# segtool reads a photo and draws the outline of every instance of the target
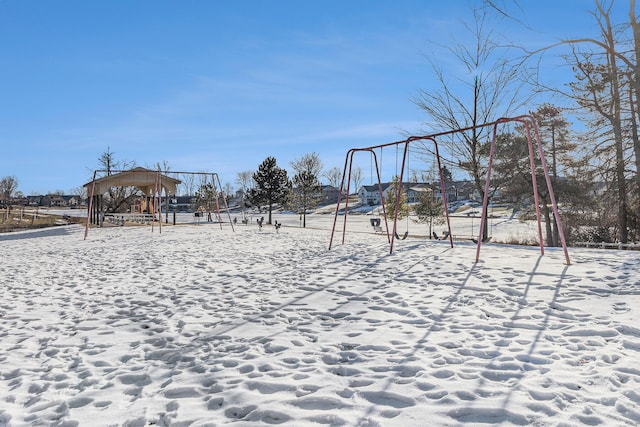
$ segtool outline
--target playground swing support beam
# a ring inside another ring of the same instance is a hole
[[[494,122],[489,124],[493,126],[493,137],[491,143],[487,174],[485,182],[485,186],[483,202],[483,211],[477,245],[475,262],[479,262],[479,257],[482,240],[482,235],[488,211],[488,194],[490,186],[490,179],[496,144],[497,136],[497,125],[510,122],[517,122],[525,126],[526,133],[528,144],[530,165],[532,177],[532,182],[536,212],[540,250],[542,255],[544,255],[544,243],[541,224],[541,217],[539,203],[539,198],[534,160],[535,152],[533,146],[531,131],[533,131],[541,163],[544,173],[547,187],[552,205],[552,208],[563,250],[565,257],[566,264],[570,266],[570,258],[568,252],[566,241],[550,176],[546,162],[545,153],[540,138],[539,131],[536,120],[530,115],[523,115],[511,118],[501,118]]]
[[[397,193],[393,228],[393,232],[390,237],[386,223],[386,214],[382,202],[390,248],[392,254],[397,226],[397,218],[402,187],[402,181],[410,142],[430,140],[434,143],[440,178],[443,201],[449,234],[450,244],[453,248],[453,243],[447,204],[445,188],[438,145],[435,138],[439,137],[464,132],[477,128],[493,126],[493,131],[483,201],[483,207],[479,234],[477,245],[475,263],[479,262],[480,249],[483,242],[483,232],[488,212],[488,196],[490,185],[490,180],[497,139],[497,126],[504,123],[517,122],[524,125],[528,142],[529,156],[538,227],[539,243],[542,255],[544,255],[544,243],[542,235],[541,218],[534,159],[535,155],[532,139],[535,139],[549,194],[565,258],[566,264],[570,266],[570,260],[557,204],[545,158],[545,154],[540,139],[539,130],[535,119],[530,114],[507,118],[501,118],[495,121],[469,127],[421,136],[412,136],[404,140],[362,148],[353,148],[347,151],[342,181],[339,193],[329,247],[331,249],[340,207],[340,201],[344,192],[344,183],[348,169],[347,196],[345,206],[342,242],[344,245],[348,207],[348,198],[354,152],[366,151],[371,152],[376,160],[376,170],[381,200],[383,200],[381,187],[380,174],[375,153],[375,149],[404,144],[404,151]]]
[[[331,248],[340,208],[340,202],[345,192],[345,178],[346,180],[346,193],[344,214],[342,236],[342,244],[344,244],[346,232],[346,227],[350,189],[351,177],[353,161],[353,157],[356,152],[370,152],[373,157],[376,168],[376,173],[378,184],[378,188],[380,200],[383,200],[382,186],[377,157],[374,149],[378,147],[370,147],[366,148],[355,148],[348,150],[345,160],[341,183],[338,195],[338,199],[334,219],[329,245],[329,251]],[[385,224],[385,229],[388,242],[390,243],[392,238],[389,233],[389,229],[387,219],[384,203],[382,203],[383,212],[383,216]]]
[[[235,230],[228,205],[224,193],[223,188],[220,181],[217,173],[211,173],[211,179],[213,183],[214,196],[215,200],[216,210],[219,218],[221,219],[220,208],[218,200],[221,194],[224,204],[232,230],[235,232]],[[222,230],[222,222],[220,222],[220,227]],[[218,193],[218,187],[221,190]],[[186,172],[182,172],[180,173],[186,174]],[[216,180],[217,182],[217,188],[216,185]],[[209,175],[209,173],[206,174]]]
[[[430,141],[434,143],[436,157],[437,159],[443,204],[448,230],[448,236],[451,247],[453,247],[453,240],[448,212],[448,206],[446,194],[446,190],[437,141],[432,137],[426,136],[428,137],[410,137],[405,141],[402,162],[396,195],[395,202],[394,221],[392,239],[390,245],[390,255],[393,251],[393,248],[396,236],[398,236],[397,231],[397,222],[402,192],[403,179],[410,143],[417,141]]]

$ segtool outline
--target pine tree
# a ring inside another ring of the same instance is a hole
[[[207,182],[202,184],[199,188],[196,193],[196,203],[199,209],[203,211],[208,213],[207,220],[211,222],[211,215],[213,211],[218,212],[221,200],[220,200],[220,195],[213,184],[211,182]]]
[[[395,217],[396,200],[397,191],[398,193],[399,180],[398,176],[394,176],[391,185],[389,189],[386,193],[384,204],[387,218],[392,219]],[[399,207],[397,219],[400,220],[408,216],[409,212],[407,201],[406,189],[403,187],[399,202]]]
[[[549,172],[555,195],[556,201],[564,201],[565,210],[575,202],[576,190],[575,178],[569,174],[576,167],[577,162],[572,155],[576,147],[569,137],[568,124],[560,109],[546,103],[533,114],[537,121],[540,132],[541,143],[545,146],[545,153],[551,160]],[[533,180],[529,155],[529,148],[525,129],[521,126],[516,126],[513,132],[505,132],[497,135],[497,144],[500,148],[495,157],[494,169],[496,177],[495,181],[499,186],[502,199],[518,204],[533,205]],[[559,229],[552,211],[550,193],[547,187],[544,172],[534,142],[534,170],[539,198],[540,210],[543,217],[546,234],[547,246],[560,246]]]
[[[415,206],[415,213],[417,217],[416,222],[429,224],[429,236],[433,235],[433,225],[443,224],[445,222],[444,213],[444,205],[441,199],[439,202],[434,196],[434,190],[430,187],[427,191],[421,192],[418,198],[418,202]]]
[[[560,200],[563,193],[563,184],[567,184],[567,180],[562,180],[559,171],[564,172],[562,178],[566,178],[566,172],[575,162],[571,155],[576,148],[576,144],[569,139],[569,123],[564,116],[561,109],[549,104],[544,104],[532,113],[538,124],[541,141],[546,146],[545,151],[551,158],[550,173],[553,186],[556,190],[556,201]],[[559,230],[555,218],[551,214],[549,191],[544,184],[544,189],[541,193],[542,201],[541,209],[545,219],[545,225],[547,237],[547,245],[552,246],[560,246]]]
[[[260,206],[264,204],[268,204],[268,224],[272,224],[272,212],[274,204],[280,204],[286,202],[289,186],[287,171],[278,167],[274,157],[267,157],[252,176],[256,186],[250,190],[249,197],[252,204]]]

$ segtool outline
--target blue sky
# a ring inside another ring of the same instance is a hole
[[[172,170],[217,172],[222,182],[234,184],[238,172],[255,169],[268,156],[274,156],[280,166],[289,169],[289,161],[317,151],[326,168],[343,166],[346,150],[403,139],[407,134],[430,133],[425,115],[411,101],[420,89],[429,89],[433,83],[432,70],[424,55],[438,55],[438,46],[465,37],[461,22],[470,20],[470,9],[481,1],[365,0],[291,1],[287,0],[171,1],[0,0],[0,177],[16,175],[20,191],[27,195],[61,190],[66,193],[88,181],[99,166],[98,158],[109,148],[116,158],[149,167],[167,160]],[[499,29],[513,40],[533,47],[545,45],[567,37],[597,35],[593,18],[586,12],[595,6],[590,0],[504,2],[529,28],[504,22]],[[554,65],[554,54],[544,56],[549,78],[561,82],[568,74]],[[622,20],[627,14],[628,2],[618,0]],[[448,66],[444,53],[441,64]]]

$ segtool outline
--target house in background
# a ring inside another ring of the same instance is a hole
[[[447,195],[449,201],[449,195],[450,191],[456,194],[456,198],[451,200],[480,200],[480,197],[475,185],[472,181],[456,181],[447,185]],[[455,190],[450,187],[455,187]]]
[[[443,198],[440,182],[426,183],[404,182],[402,187],[407,197],[407,203],[417,203],[422,195],[426,193],[432,194],[439,203]],[[445,186],[447,201],[450,202],[465,199],[472,199],[477,192],[471,181],[458,181],[447,183]],[[381,204],[378,184],[366,185],[360,187],[358,193],[359,204],[372,206]],[[381,183],[383,196],[386,200],[389,192],[392,191],[392,182]]]
[[[373,206],[381,204],[380,195],[380,190],[378,184],[368,185],[361,186],[358,192],[358,200],[361,205],[366,205]],[[387,193],[391,188],[391,183],[381,183],[382,193],[384,198],[387,199]]]
[[[330,185],[323,185],[322,188],[322,203],[328,203],[326,204],[335,203],[338,201],[339,194],[339,190],[335,187]],[[345,198],[344,194],[343,196],[343,200]]]
[[[30,195],[32,196],[26,196],[27,200],[27,206],[39,206],[41,196],[36,196]]]
[[[86,200],[80,196],[76,195],[63,195],[51,194],[49,195],[32,195],[26,197],[26,202],[28,206],[35,207],[52,207],[69,208],[74,209],[82,206],[86,206]]]
[[[66,202],[63,196],[61,195],[50,195],[49,198],[49,206],[52,207],[65,207]]]
[[[426,195],[432,195],[434,192],[432,185],[425,183],[406,183],[407,187],[403,186],[405,188],[405,192],[407,196],[407,203],[418,203],[420,199]]]
[[[63,195],[64,202],[64,206],[66,206],[72,208],[77,208],[83,205],[83,198],[77,195]]]
[[[170,196],[169,199],[169,212],[192,212],[196,211],[197,207],[197,198],[194,196]],[[166,197],[161,202],[161,206],[162,210],[166,212]]]

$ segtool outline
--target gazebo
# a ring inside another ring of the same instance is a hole
[[[153,198],[157,197],[159,199],[162,195],[163,190],[166,197],[171,194],[176,195],[177,187],[181,182],[180,180],[164,175],[159,172],[141,167],[138,167],[130,170],[119,171],[100,178],[96,178],[97,172],[108,172],[106,171],[95,171],[93,180],[83,186],[89,196],[89,200],[88,223],[99,224],[104,210],[103,195],[113,187],[136,187],[144,194],[148,201]]]

